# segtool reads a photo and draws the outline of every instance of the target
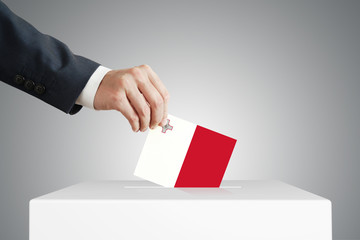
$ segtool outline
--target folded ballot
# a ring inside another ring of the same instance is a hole
[[[163,127],[158,127],[149,131],[147,138],[135,170],[134,175],[149,181],[156,183],[165,187],[219,187],[236,143],[235,139],[226,136],[210,130],[195,124],[170,115],[168,115],[167,124]]]

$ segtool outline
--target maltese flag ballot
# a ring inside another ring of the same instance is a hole
[[[235,146],[236,140],[205,128],[170,115],[168,115],[168,123],[163,127],[158,127],[153,130],[150,130],[135,170],[134,175],[166,187],[219,187],[223,177],[232,153]]]

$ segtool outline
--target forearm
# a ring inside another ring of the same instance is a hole
[[[83,57],[73,54],[65,44],[50,36],[43,34],[38,31],[31,25],[13,13],[0,1],[0,79],[6,83],[32,95],[67,113],[73,114],[80,110],[81,106],[75,104],[76,100],[99,64]],[[43,86],[45,91],[35,91],[37,86]],[[21,76],[25,79],[21,82],[19,76]]]

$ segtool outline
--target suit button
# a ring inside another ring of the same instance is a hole
[[[24,83],[25,79],[23,76],[19,75],[15,75],[14,80],[14,82],[18,85],[22,85]]]
[[[45,92],[45,86],[41,84],[36,84],[34,90],[36,94],[41,95]]]
[[[28,90],[33,90],[35,85],[35,83],[31,80],[26,80],[24,84],[25,89]]]

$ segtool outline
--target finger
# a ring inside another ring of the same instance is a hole
[[[164,112],[163,117],[159,125],[161,126],[165,126],[167,124],[168,114],[168,102],[166,102],[168,101],[164,102]]]
[[[144,66],[143,68],[145,69],[149,79],[153,85],[159,92],[165,101],[168,100],[169,95],[167,90],[165,86],[161,80],[160,79],[158,75],[152,70],[150,66],[146,65],[142,65]]]
[[[147,83],[139,86],[141,91],[144,96],[146,100],[150,105],[151,114],[150,127],[152,129],[156,127],[161,122],[163,118],[164,108],[164,104],[162,96],[160,94],[154,86],[149,82]]]
[[[128,100],[129,98],[130,103],[134,108],[137,113],[138,118],[139,116],[140,127],[140,131],[144,132],[149,127],[150,121],[150,109],[144,97],[136,86],[133,86],[128,90],[127,95]]]
[[[136,112],[133,107],[132,107],[125,94],[124,92],[123,96],[120,97],[117,103],[117,108],[116,110],[120,111],[123,115],[129,122],[131,126],[133,131],[135,132],[139,131],[140,125],[139,118]]]
[[[163,98],[164,106],[162,119],[160,123],[162,126],[166,124],[167,116],[168,112],[168,108],[169,94],[166,88],[156,73],[147,65],[143,65],[145,69],[149,79],[153,85],[158,91],[162,97]]]

